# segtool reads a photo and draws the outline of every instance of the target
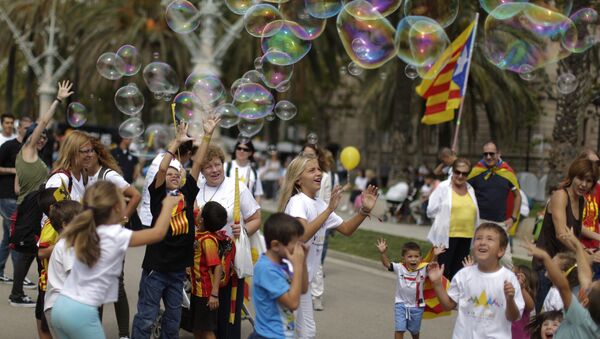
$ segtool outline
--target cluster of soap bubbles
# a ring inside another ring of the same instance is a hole
[[[118,49],[116,53],[112,52],[108,52],[101,54],[97,60],[96,67],[99,74],[103,77],[110,80],[116,80],[121,78],[124,76],[132,76],[138,73],[141,67],[141,58],[136,47],[129,45],[123,45]]]

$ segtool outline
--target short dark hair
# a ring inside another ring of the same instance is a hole
[[[5,119],[13,119],[13,121],[15,120],[15,116],[10,113],[5,113],[0,116],[0,122],[3,123]]]
[[[267,249],[269,249],[273,240],[276,240],[285,245],[289,244],[293,237],[298,236],[298,237],[302,236],[304,232],[304,228],[300,222],[295,218],[284,213],[274,213],[265,221],[264,228],[264,235]]]
[[[421,256],[421,249],[419,245],[417,243],[413,242],[407,242],[402,245],[401,255],[403,256],[409,251],[418,251]]]
[[[217,202],[213,201],[208,201],[202,209],[201,216],[202,217],[205,230],[212,233],[218,231],[226,225],[227,221],[227,212],[223,206]]]
[[[506,249],[508,245],[508,235],[506,231],[500,226],[494,223],[488,222],[480,224],[477,228],[476,227],[475,234],[481,230],[491,230],[496,232],[499,236],[499,244],[501,249]]]
[[[180,145],[177,151],[180,156],[184,156],[190,153],[192,153],[194,145],[192,140],[190,140],[185,142]]]
[[[22,115],[19,120],[22,121],[27,121],[32,122],[34,121],[32,117],[28,115]]]
[[[38,205],[40,209],[44,214],[49,215],[50,206],[57,202],[55,196],[55,192],[61,188],[54,187],[50,188],[45,188],[41,187],[37,199]]]
[[[79,202],[71,200],[63,200],[50,205],[48,218],[49,217],[51,224],[55,231],[59,233],[62,231],[64,224],[68,224],[73,218],[83,210],[83,206]]]
[[[587,296],[588,298],[588,310],[592,318],[598,326],[600,323],[600,283],[595,282],[597,283],[593,284]]]

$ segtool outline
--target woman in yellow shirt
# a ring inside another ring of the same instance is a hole
[[[452,166],[452,174],[449,179],[441,183],[431,195],[427,211],[428,216],[434,220],[427,239],[435,246],[443,246],[448,249],[438,257],[438,262],[444,265],[444,276],[450,280],[462,267],[462,260],[469,255],[472,239],[476,226],[479,222],[478,208],[473,188],[467,182],[467,177],[471,169],[471,162],[464,158],[457,158]]]

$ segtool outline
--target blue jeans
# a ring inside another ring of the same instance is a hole
[[[2,240],[0,246],[0,275],[4,274],[5,265],[8,258],[9,252],[10,252],[13,262],[13,268],[17,260],[19,255],[19,251],[11,251],[8,246],[9,244],[11,220],[11,217],[17,209],[16,200],[12,199],[0,199],[0,214],[3,219],[3,235]]]
[[[137,307],[137,312],[133,319],[132,338],[146,339],[150,337],[153,325],[158,316],[160,308],[160,301],[163,300],[165,310],[162,316],[161,333],[161,338],[178,338],[183,296],[183,285],[185,277],[185,271],[171,272],[161,272],[148,270],[144,269],[141,277],[139,291],[139,297]]]

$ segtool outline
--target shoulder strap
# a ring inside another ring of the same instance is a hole
[[[105,180],[106,176],[108,172],[113,171],[110,168],[102,166],[99,172],[98,176],[98,180]]]
[[[232,162],[227,162],[226,164],[226,168],[225,175],[226,177],[230,177],[231,168],[232,166]]]
[[[252,195],[254,196],[259,178],[256,170],[251,164],[250,167],[255,178],[255,181],[252,188]]]
[[[72,189],[73,182],[72,177],[70,171],[68,171],[63,169],[59,169],[51,173],[50,177],[54,175],[55,174],[64,174],[68,177],[68,181],[67,188],[69,193],[71,193]]]

